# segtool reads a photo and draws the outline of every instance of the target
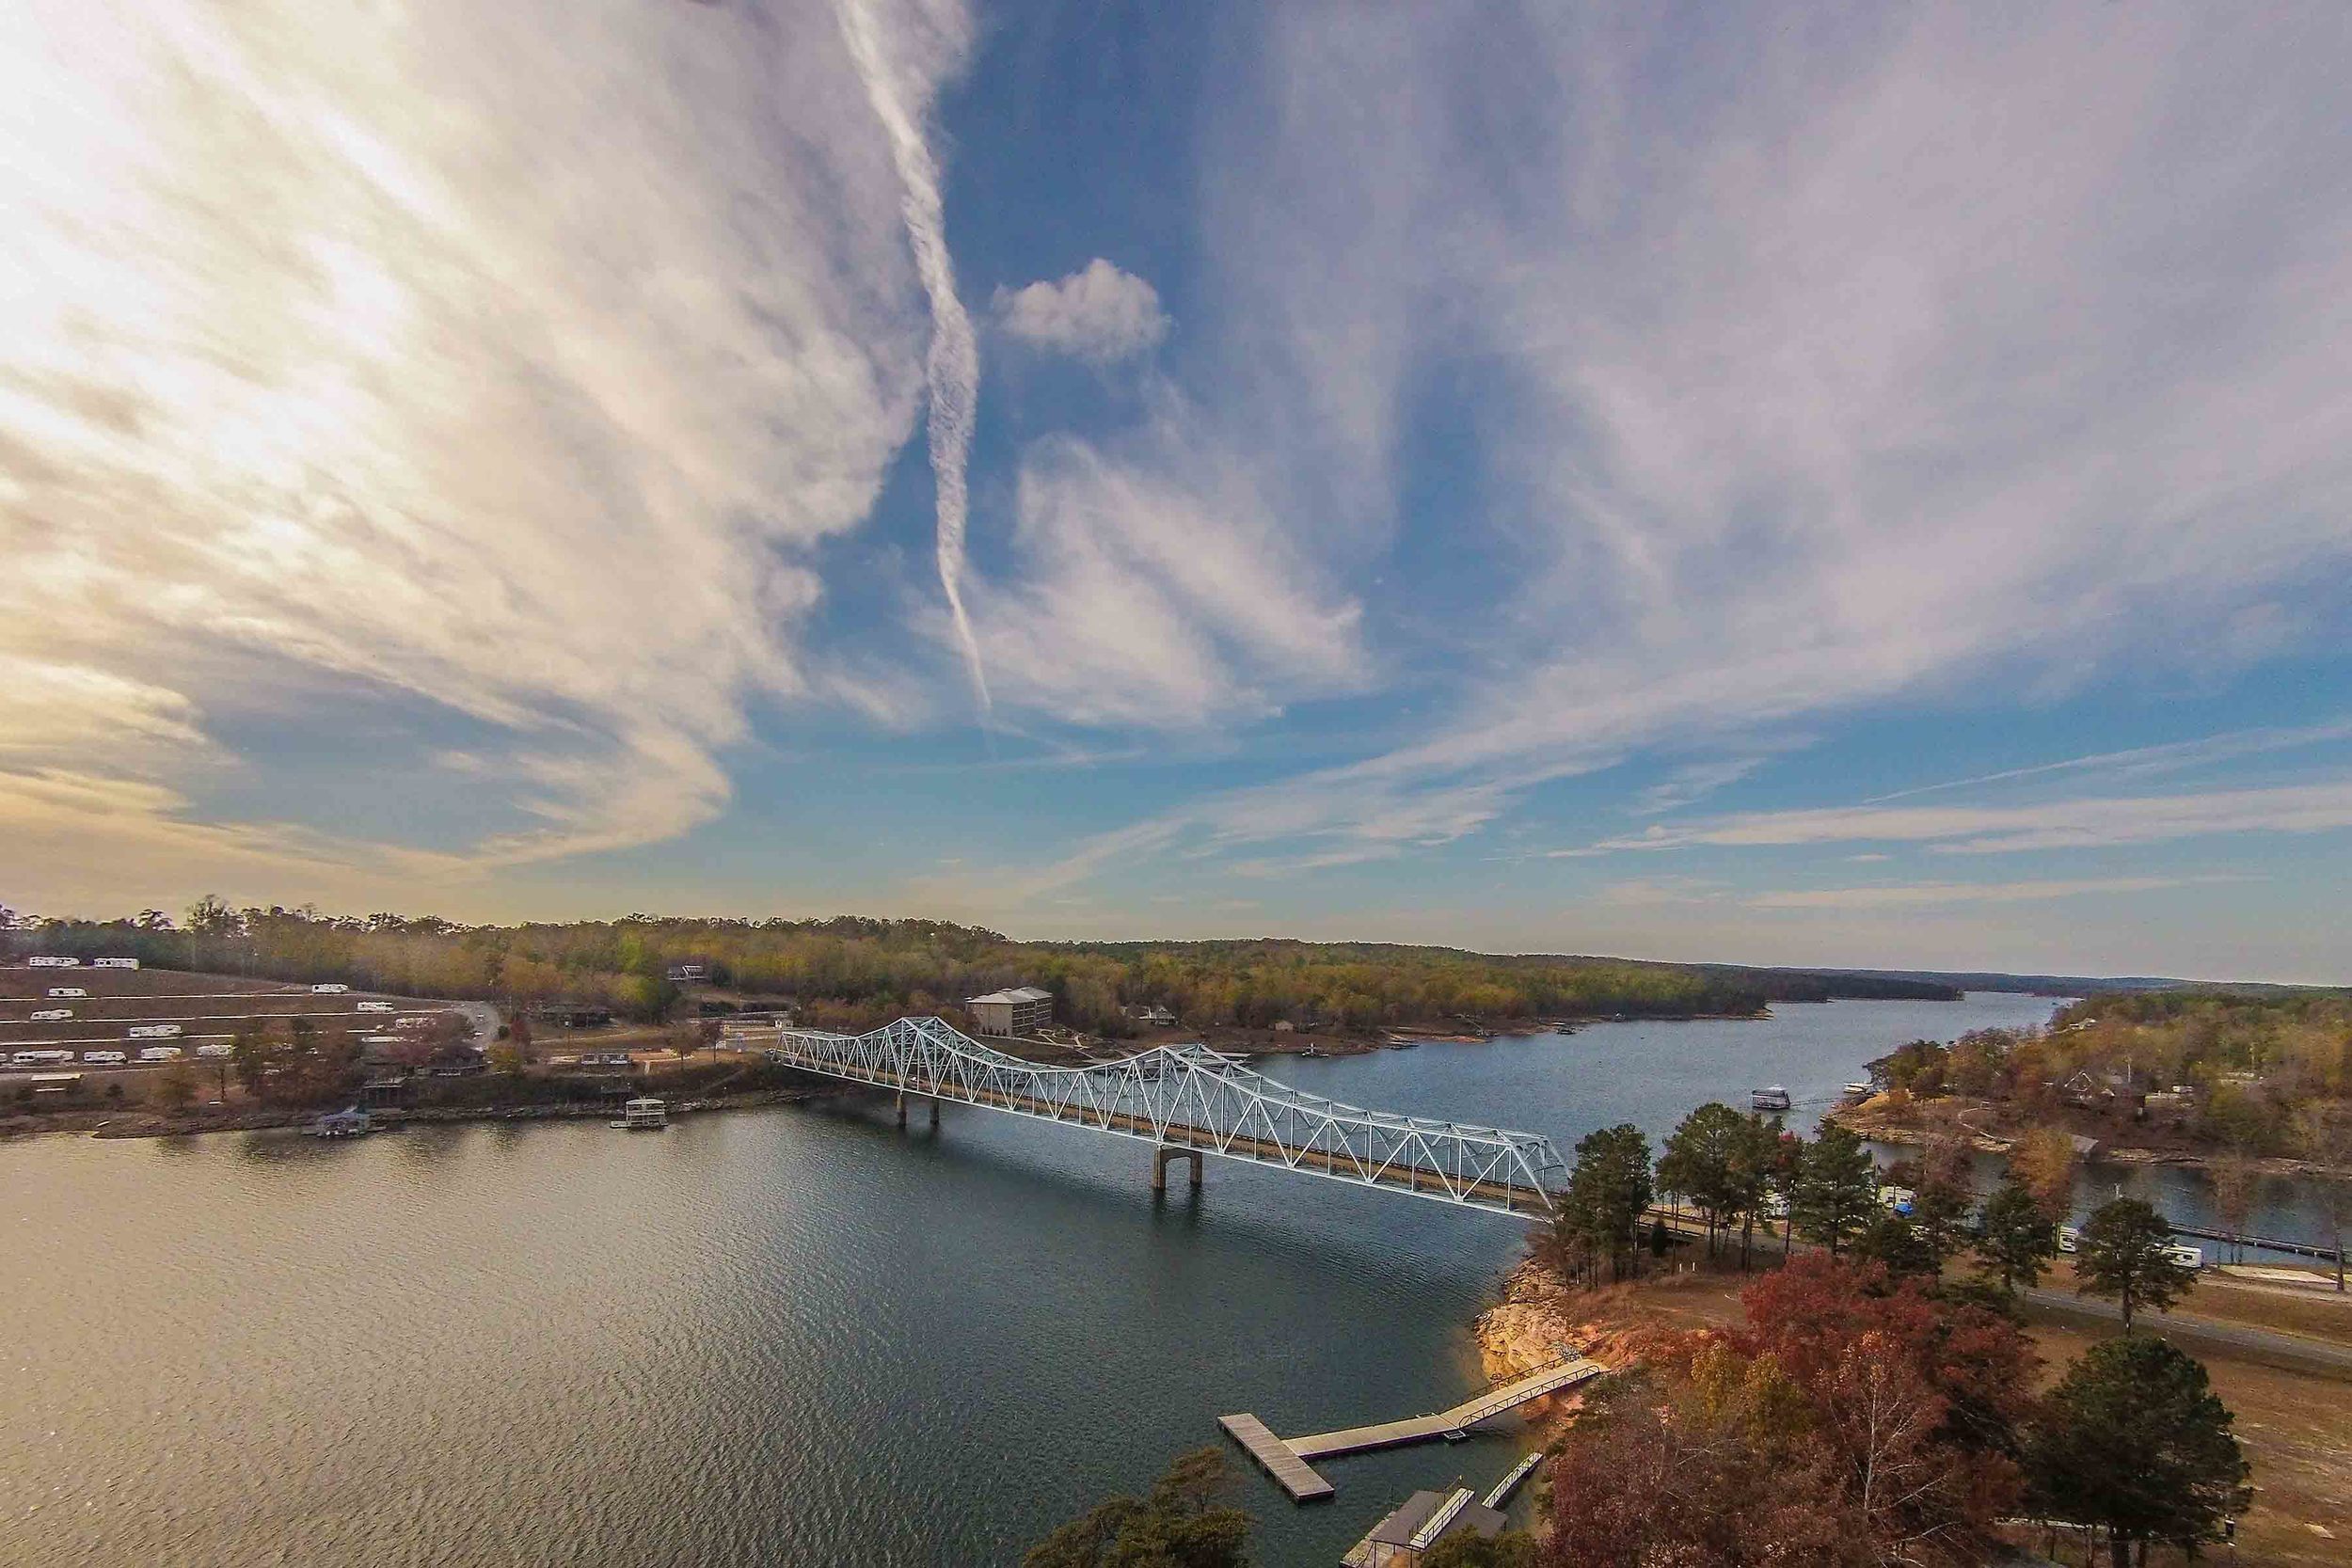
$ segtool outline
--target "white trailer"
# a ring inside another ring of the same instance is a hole
[[[175,1022],[134,1025],[127,1030],[127,1037],[135,1039],[145,1038],[168,1038],[180,1037],[183,1032],[183,1025]]]
[[[34,1067],[70,1063],[74,1060],[75,1053],[72,1050],[54,1049],[34,1049],[16,1051],[10,1059],[12,1067]]]
[[[108,1065],[121,1065],[127,1061],[126,1053],[119,1049],[85,1051],[82,1054],[84,1064],[96,1066]]]
[[[93,967],[125,970],[137,970],[140,966],[140,959],[133,957],[101,957],[92,960]]]
[[[85,988],[75,987],[50,987],[45,989],[47,997],[56,999],[87,998],[88,993]]]
[[[228,1042],[213,1042],[199,1045],[196,1049],[196,1057],[202,1059],[214,1059],[226,1058],[232,1054],[233,1047]]]
[[[36,1010],[29,1014],[29,1020],[33,1022],[53,1022],[70,1020],[73,1015],[72,1008],[48,1008]]]
[[[355,1005],[357,1011],[366,1013],[390,1013],[396,1010],[393,1004],[382,1001],[361,1000]]]
[[[176,1046],[151,1046],[141,1049],[136,1059],[142,1063],[152,1063],[175,1061],[183,1056],[183,1048]]]
[[[51,955],[34,955],[26,958],[26,966],[32,968],[72,968],[79,966],[80,960],[77,957]]]
[[[337,994],[348,992],[349,985],[339,983],[321,983],[311,985],[310,989],[311,992],[321,994]]]

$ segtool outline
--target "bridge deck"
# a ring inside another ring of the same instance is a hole
[[[1359,1176],[1340,1154],[1328,1148],[1297,1156],[1277,1144],[1243,1134],[1219,1135],[1211,1130],[1175,1126],[1160,1129],[1140,1117],[1055,1105],[1034,1097],[971,1085],[957,1087],[954,1097],[966,1102],[1096,1131],[1105,1131],[1210,1154],[1312,1174],[1339,1175],[1356,1182],[1400,1192],[1434,1195],[1441,1190],[1436,1176],[1412,1166]],[[1548,1202],[1540,1193],[1524,1186],[1486,1180],[1459,1181],[1457,1188],[1471,1203],[1506,1213],[1548,1217]],[[938,1087],[885,1069],[844,1070],[840,1066],[786,1054],[786,1063],[828,1075],[937,1099]]]
[[[1420,1442],[1461,1431],[1518,1405],[1602,1375],[1608,1369],[1598,1363],[1577,1357],[1525,1374],[1444,1412],[1287,1439],[1285,1446],[1301,1459],[1307,1461]]]

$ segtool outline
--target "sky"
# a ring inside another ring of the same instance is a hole
[[[2340,5],[1642,6],[762,0],[396,0],[322,10],[284,0],[0,0],[0,903],[48,915],[179,909],[198,896],[490,920],[651,913],[931,915],[1051,938],[1299,935],[1684,959],[2352,980],[2352,14]]]

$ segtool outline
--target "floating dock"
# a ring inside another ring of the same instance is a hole
[[[1258,1417],[1247,1413],[1219,1417],[1219,1425],[1298,1502],[1326,1499],[1336,1489],[1313,1469],[1310,1461],[1460,1435],[1481,1422],[1531,1401],[1572,1387],[1607,1373],[1609,1368],[1580,1356],[1571,1356],[1517,1378],[1443,1412],[1287,1439],[1276,1435]],[[1513,1486],[1534,1464],[1523,1462],[1523,1468],[1509,1480]]]
[[[1295,1504],[1330,1499],[1335,1494],[1335,1487],[1316,1472],[1254,1415],[1245,1413],[1219,1417],[1219,1424],[1290,1496]]]

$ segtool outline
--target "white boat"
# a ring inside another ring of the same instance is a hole
[[[1858,1100],[1869,1098],[1876,1090],[1872,1081],[1849,1081],[1844,1086],[1844,1095]]]
[[[1751,1099],[1752,1108],[1758,1111],[1784,1112],[1791,1108],[1792,1101],[1788,1090],[1784,1086],[1772,1085],[1752,1090]]]
[[[663,1129],[666,1125],[666,1104],[659,1098],[642,1097],[629,1100],[624,1105],[622,1118],[611,1123],[612,1127],[633,1131]]]

